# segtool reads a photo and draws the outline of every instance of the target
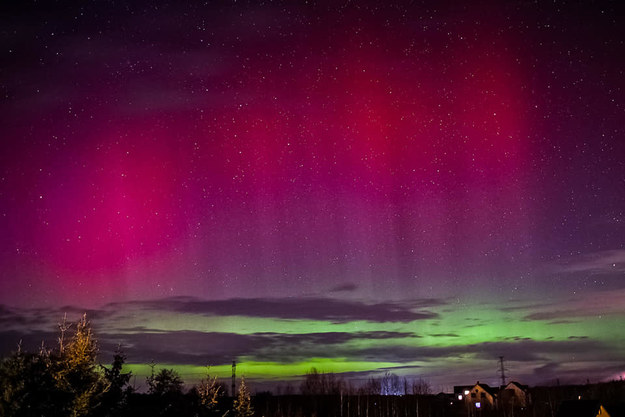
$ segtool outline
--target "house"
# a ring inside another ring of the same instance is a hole
[[[470,391],[469,402],[476,408],[486,409],[490,409],[494,408],[496,404],[495,402],[497,397],[496,390],[488,385],[481,383],[478,380],[477,382]]]
[[[472,409],[492,409],[496,407],[496,402],[497,394],[495,389],[486,384],[480,383],[478,380],[477,383],[473,385],[454,386],[454,398],[458,401],[463,401],[468,408]]]
[[[563,401],[560,405],[557,412],[556,417],[611,417],[598,400],[569,400],[567,401]]]
[[[529,387],[526,385],[519,384],[518,382],[511,381],[506,385],[501,387],[499,394],[499,401],[504,410],[509,410],[512,408],[524,408],[528,406],[530,402]]]

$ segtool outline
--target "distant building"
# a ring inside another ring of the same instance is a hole
[[[517,382],[511,381],[505,386],[501,387],[499,394],[499,402],[505,411],[515,408],[526,408],[531,401],[529,391],[529,386],[520,384]]]
[[[458,401],[462,401],[468,408],[468,410],[483,409],[490,410],[496,408],[497,389],[493,388],[486,384],[480,383],[479,381],[475,384],[466,386],[454,386],[454,398]]]
[[[480,383],[479,384],[479,380],[473,387],[470,392],[470,402],[477,408],[488,409],[492,409],[496,406],[497,390],[493,388],[486,384]]]

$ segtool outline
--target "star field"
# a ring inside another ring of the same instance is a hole
[[[443,385],[475,380],[481,368],[468,360],[476,355],[487,364],[505,354],[513,370],[528,383],[544,382],[559,376],[608,378],[623,374],[622,336],[611,330],[625,318],[625,144],[623,128],[623,18],[612,2],[581,4],[527,2],[442,4],[435,2],[208,2],[203,4],[68,2],[55,6],[30,3],[3,6],[0,15],[0,231],[0,302],[7,317],[30,317],[34,312],[92,308],[113,347],[116,333],[134,347],[151,331],[179,332],[190,347],[206,334],[219,333],[234,351],[247,342],[254,347],[236,354],[260,369],[254,378],[292,377],[317,360],[342,372],[372,373],[409,364],[417,372]],[[153,355],[175,365],[204,366],[197,351],[183,358],[164,348]],[[610,352],[595,368],[583,360],[558,368],[570,352]],[[129,351],[129,360],[139,366],[151,360],[144,353]],[[281,362],[298,365],[284,372],[262,367]],[[225,367],[233,359],[216,353],[213,365]],[[116,305],[136,320],[117,317]],[[312,340],[330,347],[324,351],[312,349]],[[263,334],[252,334],[247,321],[255,323]],[[201,316],[211,325],[194,325]],[[286,355],[295,346],[301,349],[297,355]],[[20,330],[5,324],[7,334]],[[450,368],[463,375],[446,376]],[[271,332],[282,338],[265,340]]]

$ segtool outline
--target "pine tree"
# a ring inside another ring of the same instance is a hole
[[[207,366],[207,373],[206,378],[201,380],[199,385],[196,387],[200,403],[205,409],[210,410],[214,409],[218,402],[219,397],[222,393],[222,388],[217,381],[217,377],[211,377],[208,372],[209,368]]]
[[[67,406],[69,416],[76,417],[86,415],[98,405],[99,398],[108,388],[100,373],[96,371],[97,342],[93,336],[90,324],[85,313],[76,325],[76,331],[68,344],[64,345],[63,337],[59,338],[59,357],[57,361],[53,361],[53,375],[58,388],[66,393],[70,399]]]
[[[104,379],[107,385],[107,391],[103,394],[101,403],[102,407],[101,414],[108,416],[118,415],[120,410],[127,404],[127,400],[131,389],[128,384],[132,375],[130,372],[124,373],[122,370],[126,357],[118,346],[110,368],[99,365],[104,374]]]
[[[250,417],[254,415],[254,411],[251,402],[251,398],[250,393],[247,387],[245,382],[245,378],[242,377],[237,397],[234,402],[234,407],[235,417]]]
[[[29,415],[42,415],[50,417],[63,415],[63,409],[57,406],[62,395],[56,387],[56,382],[49,371],[51,363],[50,357],[42,352],[38,354],[24,352],[20,349],[0,362],[0,416],[7,417]]]
[[[156,375],[153,374],[149,377],[147,377],[148,389],[149,394],[157,396],[163,396],[167,394],[181,394],[184,383],[179,374],[174,369],[163,369]]]

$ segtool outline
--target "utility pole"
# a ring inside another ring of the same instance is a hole
[[[236,390],[235,392],[236,386],[236,360],[233,360],[232,363],[232,383],[231,387],[232,391],[232,397],[235,398],[236,396]]]
[[[505,380],[506,380],[504,364],[504,358],[503,356],[499,356],[500,364],[501,382],[501,387],[505,386]]]

